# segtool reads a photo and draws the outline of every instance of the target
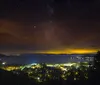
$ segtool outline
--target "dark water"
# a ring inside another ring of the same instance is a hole
[[[84,57],[82,58],[89,57],[93,57],[94,55],[95,54],[83,55],[74,54],[72,55],[68,55],[64,54],[60,55],[55,55],[51,54],[53,55],[49,54],[20,54],[19,56],[13,55],[15,56],[9,56],[1,57],[2,61],[8,62],[6,63],[9,64],[24,64],[39,63],[44,63],[42,62],[47,63],[60,63],[75,62],[79,62],[77,61],[83,62],[88,60],[82,59],[81,58],[79,59],[76,57]]]

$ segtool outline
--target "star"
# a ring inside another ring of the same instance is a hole
[[[38,27],[34,25],[33,28],[34,28]]]

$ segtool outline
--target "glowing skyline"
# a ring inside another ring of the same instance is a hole
[[[100,49],[67,49],[63,50],[50,50],[46,51],[34,52],[35,53],[50,54],[86,54],[91,53],[95,53]]]

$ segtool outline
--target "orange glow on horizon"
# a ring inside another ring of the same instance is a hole
[[[39,52],[35,52],[35,53],[48,54],[84,54],[91,53],[95,53],[99,50],[97,49],[98,50],[94,49],[73,49],[67,50],[69,49],[65,50],[52,50]]]

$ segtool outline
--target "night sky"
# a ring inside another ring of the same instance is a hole
[[[100,49],[100,0],[0,0],[0,52],[24,52],[22,53],[29,52],[49,52],[51,51],[57,53],[55,52],[61,51],[62,53],[69,50],[80,51],[82,52],[88,50],[88,52],[90,51],[94,51]]]

